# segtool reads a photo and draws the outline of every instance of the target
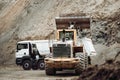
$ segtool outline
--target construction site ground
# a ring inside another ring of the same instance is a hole
[[[22,67],[15,66],[11,65],[13,66],[7,66],[9,67],[4,66],[0,67],[0,80],[76,80],[80,77],[79,76],[74,74],[75,73],[69,72],[71,71],[57,72],[58,73],[54,76],[49,76],[45,74],[45,70],[32,70],[26,71],[21,68]]]
[[[0,80],[120,80],[120,75],[119,77],[120,71],[120,61],[107,60],[106,63],[102,64],[98,66],[99,65],[94,65],[94,66],[92,65],[90,66],[79,75],[77,75],[72,71],[57,71],[57,74],[53,76],[49,76],[45,74],[45,70],[31,70],[27,71],[22,69],[22,68],[15,65],[4,66],[0,66]]]

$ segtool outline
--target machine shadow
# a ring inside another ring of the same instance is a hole
[[[80,76],[74,73],[76,72],[72,71],[57,71],[56,75],[55,76],[63,77],[76,76]]]

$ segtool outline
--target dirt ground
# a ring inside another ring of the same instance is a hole
[[[45,74],[45,70],[32,70],[26,71],[22,69],[22,68],[17,66],[13,67],[14,66],[5,67],[1,66],[3,67],[0,67],[0,80],[77,80],[79,76],[74,74],[75,73],[70,72],[70,73],[67,71],[64,72],[66,73],[56,72],[58,73],[54,76],[48,76]]]

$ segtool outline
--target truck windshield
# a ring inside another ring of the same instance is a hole
[[[17,50],[26,49],[28,48],[28,44],[18,44],[17,46]]]
[[[65,34],[65,39],[68,40],[73,40],[74,38],[74,32],[72,31],[66,31]],[[63,31],[60,31],[59,34],[59,39],[62,40],[64,36]]]

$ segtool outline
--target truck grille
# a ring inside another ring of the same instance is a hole
[[[71,49],[70,44],[66,44],[68,45],[64,44],[56,44],[58,45],[54,44],[53,47],[53,57],[70,57]]]

